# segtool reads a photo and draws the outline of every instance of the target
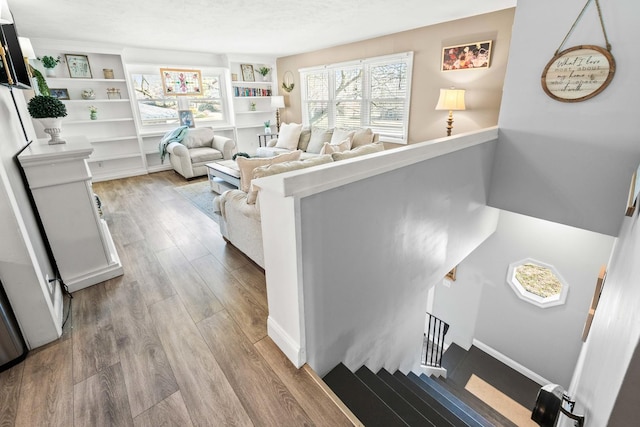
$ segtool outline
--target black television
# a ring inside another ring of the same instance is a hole
[[[31,89],[31,81],[30,76],[18,39],[18,35],[14,24],[2,24],[0,27],[0,40],[3,50],[2,60],[0,62],[0,84],[7,86],[15,87],[21,89]]]

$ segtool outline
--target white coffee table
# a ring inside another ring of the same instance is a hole
[[[208,163],[205,165],[207,168],[209,181],[212,191],[221,194],[225,191],[233,189],[237,189],[240,185],[240,173],[237,164],[234,160],[223,160],[223,161]]]

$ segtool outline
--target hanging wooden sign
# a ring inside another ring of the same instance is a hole
[[[543,71],[541,80],[544,91],[552,98],[562,102],[579,102],[592,98],[604,90],[612,80],[615,72],[615,61],[609,50],[593,45],[583,45],[570,48],[558,53],[552,58]]]

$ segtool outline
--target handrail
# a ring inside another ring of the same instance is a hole
[[[427,329],[424,333],[423,356],[422,364],[426,366],[435,367],[441,367],[441,362],[444,349],[444,339],[449,328],[449,324],[427,312],[428,320],[428,324]]]

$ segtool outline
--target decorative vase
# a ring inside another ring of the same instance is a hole
[[[44,128],[44,132],[50,135],[50,139],[47,143],[51,145],[58,144],[63,144],[67,142],[60,138],[61,134],[61,130],[62,118],[57,118],[42,118],[38,119],[38,120]]]
[[[48,77],[54,77],[56,76],[54,68],[45,68],[45,75]]]
[[[269,127],[265,127],[264,132],[265,135],[271,135],[272,133],[271,128]]]
[[[93,120],[97,120],[97,112],[92,111],[91,113],[90,111],[90,119]]]
[[[263,81],[265,82],[269,81],[268,73],[267,75],[263,75],[262,78]]]
[[[91,100],[95,99],[95,93],[93,89],[83,89],[81,93],[82,98],[86,100]]]

